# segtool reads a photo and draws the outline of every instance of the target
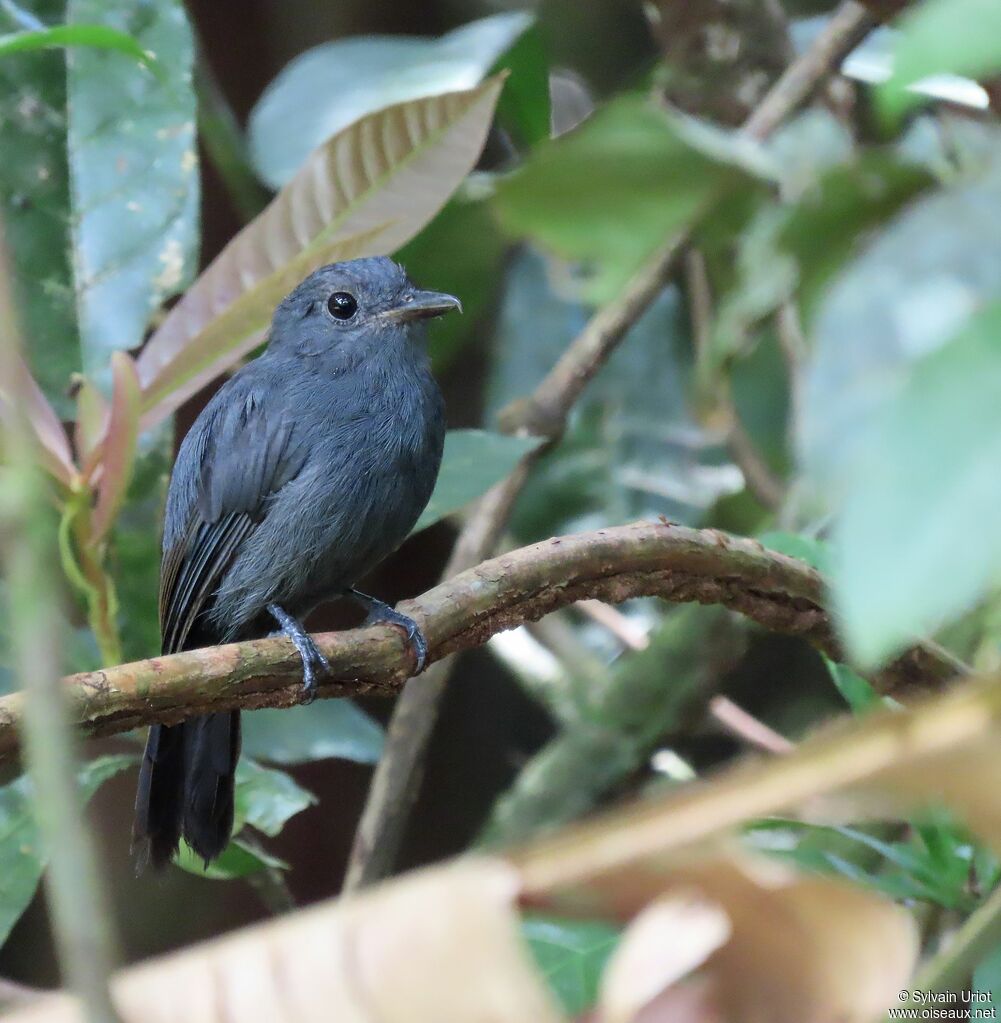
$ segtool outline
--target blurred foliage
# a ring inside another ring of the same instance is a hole
[[[532,916],[522,921],[522,933],[527,942],[536,963],[552,991],[556,994],[564,1011],[574,1017],[591,1008],[597,1000],[598,984],[605,966],[619,939],[619,930],[610,924],[594,921],[564,920],[550,917]]]
[[[107,389],[110,350],[138,348],[152,314],[170,297],[188,285],[197,265],[199,181],[195,140],[195,100],[191,82],[195,44],[181,0],[118,9],[102,0],[70,0],[66,17],[73,25],[99,21],[137,41],[142,51],[155,53],[160,66],[170,66],[169,74],[137,73],[134,61],[93,49],[72,47],[67,56],[67,148],[69,155],[73,265],[81,353],[78,361],[90,379]]]
[[[764,143],[733,132],[789,59],[791,42],[823,29],[834,3],[816,0],[779,4],[575,5],[560,0],[475,18],[433,37],[369,35],[313,40],[266,84],[227,154],[277,192],[271,205],[239,230],[192,283],[204,230],[199,218],[194,32],[180,0],[0,3],[0,203],[34,389],[0,380],[0,410],[23,398],[52,468],[73,637],[65,661],[74,670],[157,652],[158,540],[177,409],[259,346],[275,302],[317,263],[371,253],[394,253],[422,285],[457,293],[466,313],[431,327],[431,354],[462,409],[450,430],[439,484],[418,529],[458,513],[507,474],[539,440],[490,432],[504,406],[531,393],[592,316],[669,240],[686,235],[696,256],[674,275],[574,405],[565,433],[542,454],[507,526],[513,544],[644,517],[742,531],[830,577],[845,661],[814,662],[828,702],[811,698],[799,661],[774,654],[756,696],[763,716],[820,723],[839,708],[863,716],[894,705],[862,674],[933,631],[957,654],[997,666],[1001,653],[998,449],[1001,445],[1001,138],[995,110],[936,103],[920,80],[945,72],[981,78],[989,101],[1001,68],[1001,24],[994,0],[925,0],[911,5],[883,40],[895,63],[870,79],[840,77]],[[715,734],[705,703],[754,661],[757,633],[716,610],[638,602],[605,616],[567,613],[490,647],[551,720],[554,735],[519,767],[486,823],[490,841],[522,838],[582,815],[612,796],[650,782],[652,757]],[[1000,873],[991,853],[948,816],[925,811],[912,817],[823,826],[785,817],[751,823],[745,839],[812,873],[834,875],[904,902],[966,915],[978,909]],[[185,850],[179,866],[212,879],[279,877],[289,864],[261,846],[315,800],[287,769],[336,757],[369,765],[382,754],[382,728],[349,701],[246,715],[234,843],[208,871]],[[567,1013],[591,1007],[618,927],[542,918],[524,921],[524,935]],[[0,790],[9,841],[0,850],[4,935],[28,903],[43,868],[23,778]],[[88,794],[129,759],[94,760],[81,780]],[[978,988],[999,990],[996,953],[969,969]],[[203,149],[215,159],[219,118],[199,117]],[[777,484],[771,497],[751,478],[763,466]],[[732,748],[719,741],[705,757],[714,767]],[[50,443],[64,421],[74,448]],[[0,686],[8,676],[0,612]]]
[[[275,189],[288,182],[314,148],[362,117],[389,106],[422,97],[472,88],[482,79],[531,24],[531,16],[524,12],[513,12],[482,19],[432,40],[407,37],[362,37],[331,42],[305,52],[289,63],[267,88],[249,116],[248,135],[252,159],[261,179]]]
[[[5,941],[15,923],[31,901],[47,861],[47,856],[41,845],[39,829],[32,806],[32,792],[29,777],[24,776],[0,788],[0,862],[4,865],[0,887],[0,941]],[[106,780],[135,763],[135,758],[129,755],[118,755],[99,758],[85,765],[79,772],[79,784],[82,799],[88,800]]]

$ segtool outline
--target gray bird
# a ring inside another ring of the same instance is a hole
[[[162,652],[166,653],[265,636],[277,626],[293,641],[303,661],[304,684],[311,698],[326,662],[300,623],[318,603],[339,596],[351,596],[368,608],[368,622],[385,621],[405,628],[421,671],[427,646],[414,621],[353,588],[358,580],[403,542],[429,499],[439,470],[445,431],[442,397],[430,371],[423,320],[462,306],[454,296],[417,289],[400,266],[383,257],[326,265],[302,282],[275,310],[266,352],[236,373],[207,404],[182,443],[170,482],[166,506],[159,600]],[[234,774],[240,750],[240,712],[226,711],[150,729],[137,790],[134,842],[139,862],[162,866],[176,853],[181,836],[206,863],[221,854],[233,826]]]

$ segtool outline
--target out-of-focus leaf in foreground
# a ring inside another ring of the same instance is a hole
[[[996,303],[970,321],[952,342],[913,365],[910,375],[866,430],[865,457],[848,483],[834,535],[835,565],[833,584],[841,625],[849,647],[864,665],[874,665],[920,636],[967,609],[993,586],[1001,569],[1001,532],[996,511],[1001,503],[1001,476],[996,469],[1001,437],[1001,303]]]
[[[278,301],[315,268],[330,261],[392,252],[412,237],[435,215],[474,164],[484,141],[504,79],[496,76],[473,89],[398,104],[358,120],[317,150],[271,204],[232,240],[171,311],[136,360],[144,393],[145,426],[161,420],[192,394],[258,344]]]
[[[701,354],[700,373],[710,377],[749,344],[751,329],[778,309],[781,303],[795,299],[808,323],[826,287],[872,230],[879,227],[935,180],[924,168],[876,151],[824,170],[793,203],[764,202],[737,240],[736,279],[720,300],[708,351]]]
[[[920,95],[909,87],[927,77],[942,74],[964,75],[974,79],[983,79],[1001,70],[1001,6],[993,0],[924,0],[902,15],[896,25],[899,31],[894,43],[892,75],[877,92],[878,102],[886,114],[895,118],[922,100]]]
[[[907,381],[914,363],[951,340],[974,312],[1001,295],[1001,252],[996,243],[1001,221],[1001,175],[992,175],[921,197],[901,213],[836,278],[817,307],[813,332],[813,352],[805,367],[801,413],[797,421],[797,442],[807,475],[815,490],[835,507],[847,483],[858,476],[860,462],[864,461],[871,421]]]
[[[388,106],[476,86],[505,52],[533,23],[529,12],[517,11],[494,15],[466,24],[438,38],[363,36],[336,40],[313,48],[297,56],[271,82],[251,112],[247,128],[251,156],[259,176],[275,189],[287,184],[313,149],[357,120]]]
[[[727,134],[690,119],[668,115],[646,99],[630,96],[612,102],[573,133],[538,146],[521,169],[499,184],[496,203],[504,225],[517,237],[530,236],[565,258],[583,261],[590,274],[590,296],[599,301],[611,298],[648,257],[678,231],[693,225],[718,201],[737,190],[756,187],[762,179],[770,180],[775,172],[765,152],[743,137]]]
[[[620,931],[618,927],[599,921],[585,921],[537,916],[529,916],[523,921],[522,932],[549,987],[557,996],[565,1012],[574,1017],[594,1006],[602,972],[619,939]]]
[[[156,76],[117,56],[90,49],[73,49],[67,59],[68,154],[72,187],[74,272],[83,369],[101,385],[110,382],[109,359],[111,351],[138,348],[152,312],[189,282],[196,262],[199,189],[195,143],[195,99],[192,85],[193,39],[182,2],[166,0],[150,5],[110,5],[104,0],[71,0],[66,14],[76,29],[95,21],[136,40],[140,49],[154,52],[164,73]]]
[[[23,776],[0,789],[0,942],[6,941],[11,929],[30,903],[47,861],[32,808],[32,791],[29,777]],[[134,763],[135,758],[129,755],[99,757],[82,767],[78,775],[82,799],[89,799],[104,782]]]

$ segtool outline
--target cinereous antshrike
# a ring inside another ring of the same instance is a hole
[[[320,601],[348,595],[368,607],[368,621],[386,621],[406,629],[420,671],[426,658],[426,642],[412,620],[353,588],[359,580],[404,541],[430,498],[439,469],[445,432],[443,402],[426,356],[424,320],[461,307],[456,297],[417,289],[400,266],[387,258],[367,258],[325,266],[304,280],[275,310],[266,351],[231,377],[204,408],[182,443],[170,482],[166,508],[160,588],[161,645],[164,653],[265,636],[279,626],[301,654],[305,687],[311,694],[327,663],[302,627],[302,620]],[[134,841],[140,862],[162,867],[176,853],[181,837],[206,863],[219,855],[230,839],[234,810],[234,775],[240,748],[240,712],[228,710],[150,729],[137,789]]]

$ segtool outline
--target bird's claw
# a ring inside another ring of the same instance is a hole
[[[428,656],[428,646],[427,641],[420,628],[413,619],[384,603],[357,590],[353,590],[349,593],[369,610],[363,624],[367,625],[378,624],[389,624],[402,629],[415,656],[415,666],[414,675],[420,674],[426,665]]]
[[[297,649],[302,659],[303,669],[303,703],[308,704],[313,702],[316,696],[318,679],[325,677],[330,673],[330,665],[328,660],[316,646],[310,637],[306,634],[306,642],[301,649],[297,644]]]
[[[330,663],[318,648],[301,623],[276,604],[268,604],[268,611],[274,617],[281,627],[281,632],[292,642],[300,656],[303,668],[303,704],[309,704],[315,699],[319,679],[327,676],[330,672]]]

